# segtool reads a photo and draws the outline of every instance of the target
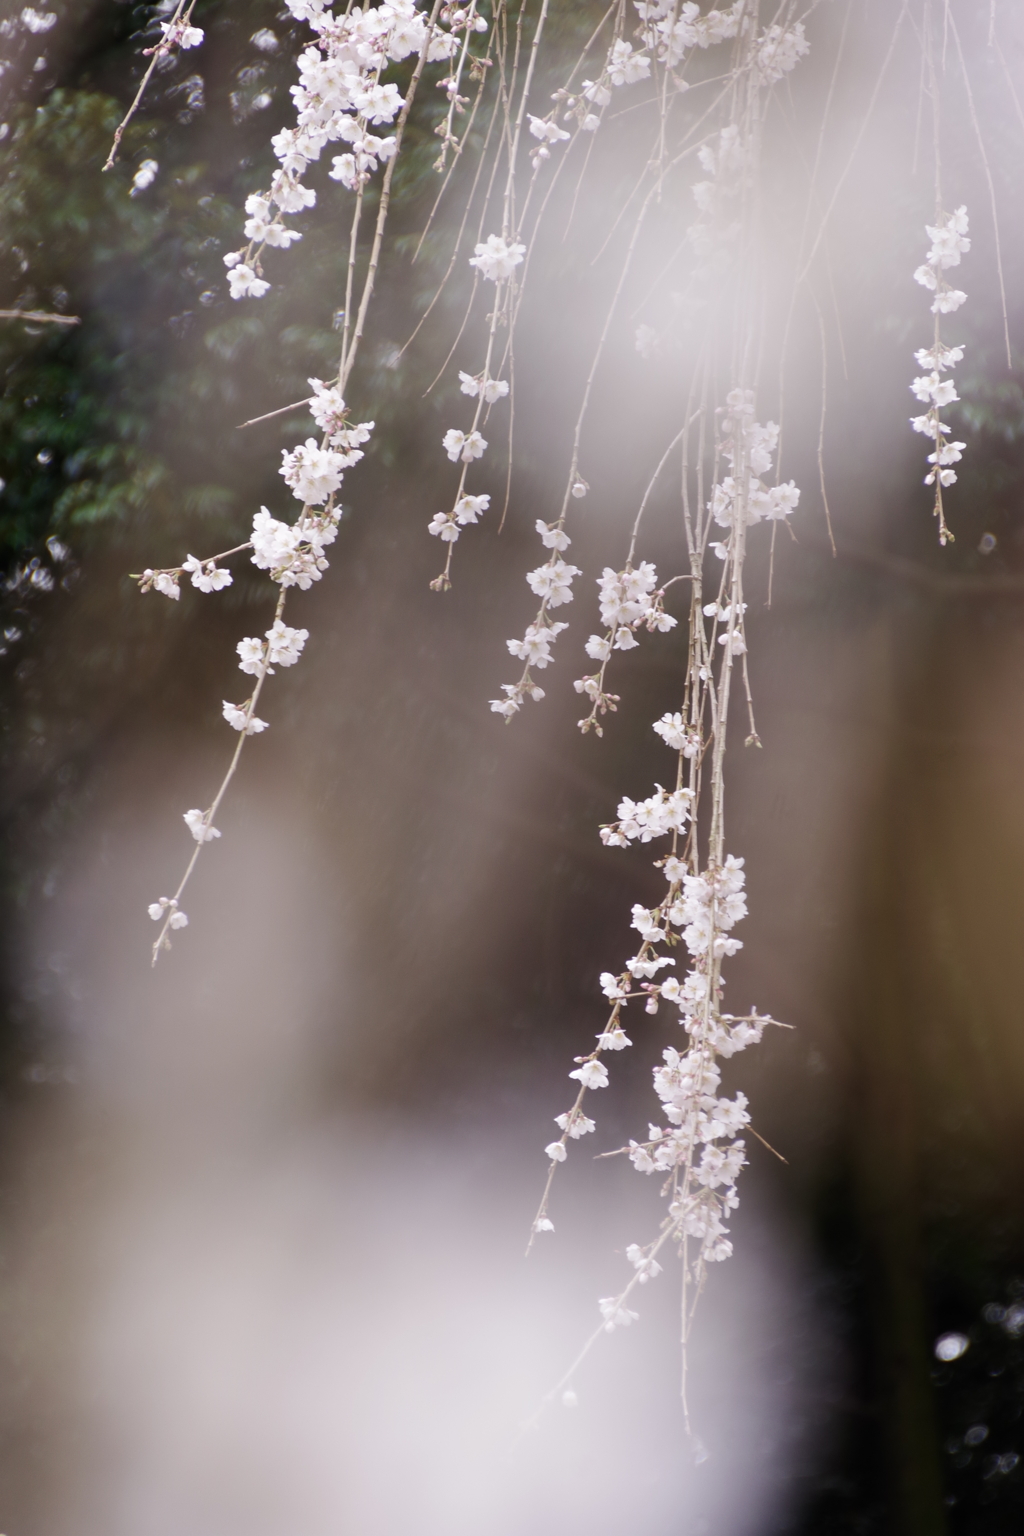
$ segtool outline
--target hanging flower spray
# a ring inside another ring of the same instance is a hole
[[[632,953],[599,976],[606,1007],[594,1043],[569,1070],[575,1096],[555,1118],[558,1135],[545,1149],[549,1167],[530,1240],[553,1231],[554,1177],[577,1143],[597,1133],[592,1099],[612,1082],[608,1062],[640,1038],[645,1017],[668,1011],[674,1043],[662,1046],[652,1068],[657,1118],[619,1153],[661,1184],[665,1210],[657,1230],[625,1249],[630,1273],[616,1295],[599,1299],[596,1329],[556,1389],[573,1399],[572,1374],[599,1335],[635,1321],[634,1298],[675,1253],[682,1264],[684,1348],[707,1269],[732,1253],[729,1226],[753,1131],[748,1101],[723,1084],[730,1058],[756,1044],[776,1021],[753,1006],[734,1013],[726,1004],[727,963],[743,946],[735,931],[747,915],[744,860],[726,833],[726,759],[738,706],[747,713],[746,743],[759,746],[747,665],[747,555],[758,538],[770,544],[800,509],[801,489],[780,473],[781,428],[762,412],[764,304],[759,267],[765,125],[774,94],[809,53],[804,7],[791,0],[743,0],[703,11],[693,0],[640,0],[612,5],[546,104],[537,77],[554,0],[512,6],[394,1],[336,11],[323,0],[286,0],[290,13],[310,30],[292,93],[297,117],[271,141],[277,167],[265,188],[246,200],[243,244],[225,258],[231,298],[258,301],[286,270],[288,248],[302,237],[286,220],[317,203],[304,172],[336,145],[330,170],[350,213],[341,349],[336,376],[308,381],[316,434],[283,453],[280,474],[301,508],[293,522],[261,507],[246,544],[139,576],[140,587],[176,600],[184,579],[206,594],[231,585],[227,560],[245,554],[278,589],[272,626],[238,642],[239,669],[251,683],[247,698],[223,701],[223,718],[239,739],[212,805],[183,815],[196,847],[174,895],[153,902],[154,963],[188,921],[181,900],[203,848],[221,836],[214,820],[249,738],[269,728],[256,712],[268,677],[299,662],[309,633],[285,621],[285,605],[323,576],[337,532],[343,476],[360,462],[375,422],[355,420],[346,402],[385,239],[392,179],[413,102],[429,69],[447,100],[436,169],[447,188],[480,111],[493,113],[474,187],[484,187],[463,272],[491,305],[481,328],[464,323],[448,361],[468,409],[437,446],[453,470],[450,502],[425,523],[445,554],[434,590],[450,589],[460,537],[485,521],[498,490],[486,474],[494,414],[511,410],[515,331],[540,233],[574,152],[587,163],[596,138],[616,131],[612,103],[633,93],[651,128],[644,169],[629,204],[619,275],[584,384],[560,502],[534,521],[541,561],[524,576],[531,597],[526,626],[506,647],[521,669],[489,704],[507,722],[545,693],[537,678],[555,663],[584,571],[572,560],[572,517],[590,489],[581,467],[592,391],[650,222],[659,208],[683,209],[680,251],[693,310],[709,319],[679,369],[677,426],[650,479],[617,563],[596,577],[601,625],[581,647],[593,667],[573,682],[586,710],[579,727],[600,736],[620,701],[618,673],[630,651],[679,630],[687,636],[674,705],[651,724],[666,751],[664,784],[633,786],[599,836],[609,849],[650,844],[664,888],[660,902],[631,906]],[[961,207],[927,227],[932,248],[914,277],[933,294],[934,334],[911,389],[926,410],[911,422],[934,446],[928,460],[941,542],[950,538],[941,500],[963,451],[940,416],[957,395],[946,374],[964,353],[940,336],[940,321],[965,301],[946,276],[970,248],[966,210]],[[679,568],[665,580],[641,550],[645,511],[669,462],[679,467],[682,513]],[[191,12],[178,5],[161,47],[194,47]],[[636,331],[640,355],[655,355],[664,338],[645,322]],[[380,178],[375,219],[364,242],[365,190]],[[690,599],[681,618],[669,610],[680,590]]]

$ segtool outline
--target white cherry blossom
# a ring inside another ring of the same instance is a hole
[[[194,808],[185,813],[183,817],[188,828],[197,843],[205,843],[220,838],[221,834],[219,830],[208,824],[206,812]]]
[[[207,593],[218,591],[232,584],[232,576],[230,571],[217,565],[214,560],[203,562],[189,553],[183,563],[182,572],[189,575],[193,586],[202,592]]]
[[[522,263],[526,248],[523,244],[508,241],[500,235],[492,234],[485,241],[476,245],[474,257],[469,258],[469,265],[476,268],[482,277],[490,281],[499,282],[507,280],[513,276],[516,267]]]
[[[223,701],[223,717],[232,728],[240,732],[244,731],[248,736],[261,733],[268,728],[268,723],[254,716],[248,718],[246,706],[235,705],[227,701]]]

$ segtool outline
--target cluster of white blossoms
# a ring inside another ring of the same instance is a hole
[[[232,728],[247,735],[259,734],[268,728],[268,723],[254,716],[251,712],[250,701],[237,705],[227,701],[223,701],[222,713],[224,718]]]
[[[772,1019],[755,1011],[741,1017],[722,1012],[722,962],[743,947],[733,931],[747,914],[744,861],[731,855],[699,867],[693,823],[696,810],[695,774],[704,746],[696,714],[666,712],[652,728],[678,759],[676,788],[658,786],[646,800],[621,799],[616,821],[599,829],[604,845],[622,847],[669,837],[671,852],[655,861],[668,883],[668,892],[655,908],[634,903],[630,922],[641,943],[619,974],[604,972],[599,981],[611,1012],[590,1056],[578,1058],[570,1077],[580,1084],[574,1104],[555,1118],[561,1135],[544,1149],[550,1161],[549,1181],[533,1229],[535,1234],[554,1230],[546,1207],[554,1169],[567,1158],[569,1143],[595,1130],[595,1122],[583,1110],[584,1095],[610,1085],[603,1054],[632,1045],[622,1026],[622,1009],[642,999],[647,1013],[657,1013],[662,1002],[673,1005],[690,1042],[686,1048],[665,1047],[652,1081],[661,1106],[661,1124],[650,1124],[646,1141],[631,1140],[625,1151],[639,1173],[667,1175],[668,1214],[659,1239],[645,1247],[631,1243],[626,1255],[635,1273],[619,1297],[599,1299],[603,1328],[610,1330],[637,1320],[625,1303],[634,1289],[661,1272],[656,1255],[666,1241],[694,1245],[697,1265],[721,1261],[732,1253],[727,1221],[739,1202],[735,1184],[747,1157],[741,1134],[750,1120],[744,1095],[722,1096],[720,1061],[758,1042]],[[753,401],[746,392],[733,391],[723,427],[726,443],[764,473],[775,445],[775,432],[753,422]],[[632,585],[610,569],[601,577],[602,615],[613,636],[620,618],[634,624],[641,617],[629,604],[650,604],[656,581],[651,567]],[[680,948],[690,956],[685,975],[674,973]],[[683,783],[687,767],[692,784]]]
[[[761,477],[770,473],[778,444],[779,428],[773,421],[763,425],[753,419],[754,404],[752,391],[736,389],[727,396],[727,414],[721,423],[721,453],[735,472],[714,486],[708,507],[716,523],[724,529],[732,530],[741,522],[746,528],[764,519],[777,522],[787,519],[799,504],[800,491],[792,480],[768,488]],[[734,625],[730,609],[718,610],[718,617],[729,625],[731,635],[740,626],[742,615],[738,613]],[[710,546],[719,557],[726,560],[729,550],[728,540]],[[704,612],[710,613],[717,605],[711,605]]]
[[[660,61],[673,68],[679,64],[688,50],[695,47],[704,48],[736,38],[747,0],[735,0],[733,5],[724,9],[713,9],[703,15],[694,0],[687,0],[680,6],[677,0],[634,0],[646,46],[651,47]]]
[[[715,141],[701,145],[697,151],[698,161],[709,179],[696,182],[691,189],[701,217],[687,231],[687,240],[698,255],[706,258],[713,252],[724,253],[734,241],[741,228],[736,216],[740,197],[748,183],[752,162],[748,147],[737,124],[729,124],[721,130]]]
[[[738,1203],[734,1182],[746,1160],[744,1142],[736,1138],[750,1120],[742,1093],[732,1100],[719,1095],[721,1073],[715,1057],[729,1057],[759,1041],[771,1018],[754,1012],[741,1019],[719,1012],[718,997],[722,984],[716,962],[742,946],[728,933],[746,914],[742,861],[729,856],[722,867],[681,876],[672,858],[664,866],[672,887],[669,901],[653,916],[680,928],[694,966],[682,981],[674,976],[647,990],[649,1010],[661,999],[676,1004],[691,1042],[687,1051],[665,1048],[661,1065],[653,1070],[654,1086],[669,1126],[650,1125],[647,1142],[630,1141],[629,1157],[639,1172],[648,1173],[686,1170],[677,1184],[670,1214],[682,1234],[700,1239],[703,1262],[721,1261],[732,1252],[726,1236],[725,1217]]]
[[[251,696],[241,703],[222,701],[222,719],[244,739],[268,730],[268,723],[254,713],[262,682],[278,668],[295,665],[309,636],[307,629],[287,626],[280,616],[285,590],[294,587],[307,591],[328,566],[325,550],[335,541],[340,513],[335,500],[345,469],[358,462],[374,427],[374,422],[353,423],[339,389],[314,378],[308,381],[313,392],[308,408],[323,436],[319,443],[313,438],[284,454],[280,474],[304,506],[296,522],[288,523],[274,517],[265,506],[254,517],[249,542],[205,561],[189,554],[181,567],[144,571],[138,579],[141,591],[155,590],[172,599],[180,598],[180,579],[187,574],[199,592],[216,592],[232,583],[231,572],[219,563],[229,555],[251,550],[251,561],[281,588],[277,617],[262,639],[248,636],[236,644],[240,670],[257,681]],[[174,899],[163,898],[149,907],[150,916],[164,923],[154,952],[169,947],[168,930],[183,927],[187,921]],[[221,836],[208,822],[208,814],[197,810],[186,813],[185,822],[200,845]]]
[[[292,15],[310,25],[316,40],[299,56],[299,82],[292,90],[297,116],[295,127],[282,130],[272,141],[279,166],[266,192],[251,195],[246,202],[245,247],[225,257],[232,297],[261,297],[268,289],[259,260],[266,247],[286,249],[301,235],[284,224],[282,217],[315,205],[315,192],[302,184],[301,176],[329,142],[341,142],[349,149],[334,160],[331,176],[352,188],[361,188],[377,164],[393,159],[398,136],[380,137],[370,130],[392,123],[407,104],[395,84],[381,84],[382,70],[414,54],[429,61],[450,58],[460,47],[459,32],[486,30],[471,4],[466,11],[444,6],[440,24],[419,10],[414,0],[386,0],[377,6],[349,7],[337,17],[325,0],[285,0]],[[229,783],[245,740],[269,728],[254,712],[264,683],[277,667],[294,666],[308,638],[308,631],[286,625],[282,618],[287,588],[308,589],[329,565],[325,551],[335,541],[340,513],[337,498],[345,470],[360,461],[375,423],[351,421],[340,388],[344,359],[335,385],[311,378],[310,411],[321,434],[283,452],[280,473],[303,509],[294,524],[279,520],[264,506],[254,517],[250,540],[236,548],[202,560],[189,555],[182,566],[161,570],[148,569],[139,576],[140,589],[179,599],[181,578],[187,575],[198,590],[209,594],[231,584],[231,573],[220,563],[230,555],[251,551],[251,561],[280,587],[275,620],[263,638],[245,637],[237,646],[240,670],[256,679],[250,697],[242,703],[223,700],[222,717],[240,736],[228,771],[210,812],[187,812],[186,823],[200,846],[220,835],[209,821]],[[152,904],[150,914],[162,924],[152,956],[169,946],[168,931],[185,925],[177,902],[195,865],[194,854],[175,896]],[[164,27],[161,48],[196,46],[203,34],[188,25],[189,13]],[[459,510],[464,518],[483,510],[488,498],[464,498]],[[521,249],[506,252],[513,264],[521,258]],[[363,302],[372,289],[372,265]]]
[[[720,1096],[721,1073],[715,1057],[729,1057],[759,1041],[771,1018],[754,1012],[740,1019],[720,1012],[720,961],[742,947],[730,932],[746,914],[743,861],[727,855],[723,865],[695,873],[674,853],[660,863],[670,884],[669,894],[658,908],[633,907],[632,924],[642,939],[641,950],[627,962],[622,976],[603,973],[600,986],[614,1010],[590,1057],[580,1058],[570,1075],[581,1087],[572,1108],[554,1118],[563,1135],[545,1149],[553,1165],[566,1160],[567,1143],[593,1131],[596,1125],[581,1109],[583,1094],[609,1086],[608,1070],[598,1054],[631,1046],[619,1020],[620,1009],[636,995],[645,996],[648,1013],[657,1011],[659,999],[675,1004],[691,1041],[686,1051],[667,1046],[652,1078],[667,1126],[650,1125],[646,1142],[629,1141],[628,1154],[638,1172],[675,1174],[669,1218],[677,1237],[698,1238],[703,1262],[717,1262],[732,1253],[724,1220],[739,1202],[734,1184],[746,1160],[740,1133],[749,1122],[745,1096]],[[638,805],[626,800],[619,807],[620,823],[601,830],[604,842],[619,845],[683,830],[693,798],[687,791],[670,794],[659,788],[657,795]],[[676,962],[654,948],[670,942],[670,929],[679,929],[693,966],[685,977],[655,981],[658,971]],[[627,1254],[641,1283],[659,1273],[660,1265],[649,1266],[650,1252],[633,1245]],[[543,1206],[534,1231],[554,1229]],[[670,734],[677,727],[660,722]]]
[[[803,22],[797,21],[788,29],[775,22],[767,27],[759,40],[756,55],[757,68],[767,84],[775,84],[795,68],[800,59],[809,52],[809,44],[806,39]]]
[[[182,571],[189,576],[194,587],[205,594],[218,591],[232,584],[232,576],[230,571],[217,565],[215,560],[203,561],[189,554],[183,564]]]
[[[532,624],[528,627],[522,640],[510,639],[506,642],[510,654],[523,661],[529,666],[544,669],[553,659],[550,648],[557,636],[568,627],[565,623],[552,623],[544,625]]]
[[[442,441],[442,445],[450,461],[454,463],[460,460],[467,464],[482,457],[488,445],[478,430],[472,429],[467,433],[455,428],[447,430]]]
[[[221,838],[221,832],[211,824],[211,812],[204,812],[196,807],[183,814],[184,820],[195,841],[201,844]]]
[[[231,572],[217,564],[218,556],[204,561],[188,553],[182,567],[156,570],[148,567],[139,577],[140,592],[153,590],[175,601],[180,600],[180,577],[187,575],[196,589],[204,593],[218,591],[232,584]]]
[[[948,269],[960,264],[961,255],[967,253],[971,248],[968,236],[969,223],[965,205],[952,214],[940,219],[935,226],[924,226],[932,243],[925,262],[915,270],[914,277],[917,282],[935,294],[931,309],[936,315],[955,311],[966,301],[966,293],[952,288],[943,275]]]
[[[512,345],[527,257],[542,215],[515,187],[516,159],[529,158],[535,176],[557,148],[599,128],[615,91],[659,77],[650,101],[661,103],[661,147],[651,163],[665,174],[683,158],[667,140],[668,98],[689,89],[682,68],[686,53],[734,41],[722,73],[730,82],[718,120],[699,119],[691,139],[706,178],[693,189],[699,216],[689,235],[697,253],[728,240],[728,265],[741,273],[749,243],[741,239],[758,173],[757,97],[788,75],[809,49],[795,0],[782,0],[761,28],[745,0],[703,11],[695,0],[633,0],[640,21],[632,40],[622,35],[625,10],[609,12],[611,31],[591,39],[594,78],[555,92],[547,116],[527,111],[547,6],[538,13],[527,68],[506,76],[505,32],[479,57],[468,53],[472,34],[489,31],[473,0],[442,0],[428,11],[413,0],[333,7],[333,0],[284,0],[290,15],[309,24],[314,38],[299,56],[294,123],[272,139],[278,166],[268,186],[246,199],[245,245],[225,258],[233,298],[260,297],[269,290],[261,263],[266,249],[286,250],[303,236],[286,219],[315,205],[317,195],[302,180],[327,145],[338,145],[329,175],[355,194],[338,383],[311,380],[310,410],[319,432],[283,452],[280,474],[303,509],[292,523],[259,509],[247,544],[202,560],[190,554],[178,569],[144,571],[140,585],[177,599],[183,576],[205,594],[232,583],[223,561],[244,549],[279,589],[273,623],[263,635],[238,641],[238,665],[252,691],[242,702],[222,701],[222,720],[238,735],[230,768],[209,809],[184,813],[195,848],[180,888],[148,907],[161,932],[155,950],[188,921],[178,902],[201,847],[222,835],[213,822],[247,738],[269,729],[256,712],[266,678],[297,663],[310,636],[283,620],[290,587],[306,589],[321,578],[338,531],[343,473],[360,460],[375,423],[352,423],[344,399],[375,277],[392,173],[420,68],[401,86],[383,82],[391,66],[409,58],[453,61],[438,87],[447,98],[441,157],[464,148],[451,129],[470,101],[459,93],[464,70],[480,84],[480,104],[492,63],[504,125],[485,184],[492,190],[508,157],[503,206],[468,260],[477,284],[494,284],[486,353],[477,372],[458,371],[466,421],[443,432],[440,445],[458,480],[448,511],[435,513],[427,527],[446,549],[445,571],[432,585],[446,587],[455,544],[490,508],[492,496],[466,483],[488,451],[489,413],[510,395]],[[668,634],[679,622],[664,609],[665,592],[678,581],[693,583],[681,708],[664,713],[652,728],[676,759],[675,774],[638,802],[624,796],[600,838],[608,848],[662,842],[657,864],[668,890],[656,905],[632,904],[630,954],[617,972],[602,972],[599,986],[608,1006],[593,1048],[569,1072],[576,1097],[555,1119],[559,1135],[546,1149],[551,1177],[572,1144],[596,1131],[583,1098],[610,1085],[607,1056],[633,1046],[622,1021],[627,1007],[678,1012],[680,1046],[665,1046],[652,1077],[660,1111],[646,1141],[621,1148],[639,1172],[662,1174],[668,1209],[657,1240],[625,1250],[633,1275],[620,1296],[600,1298],[601,1329],[612,1330],[637,1320],[626,1303],[632,1289],[658,1276],[662,1244],[676,1242],[684,1262],[684,1285],[731,1252],[727,1225],[745,1158],[746,1099],[722,1095],[721,1061],[759,1040],[769,1016],[724,1014],[722,964],[743,948],[734,931],[747,914],[743,860],[724,854],[723,769],[732,664],[745,651],[743,571],[747,527],[787,520],[800,503],[795,483],[771,484],[780,429],[756,421],[753,392],[735,388],[713,432],[701,406],[696,499],[690,496],[689,422],[683,427],[684,506],[689,564],[660,587],[654,564],[629,557],[621,570],[606,566],[597,580],[601,630],[584,643],[595,672],[573,684],[592,709],[586,728],[619,701],[605,690],[606,669],[617,653],[637,648],[641,629]],[[561,514],[535,522],[544,553],[525,579],[539,606],[521,636],[505,642],[523,672],[489,706],[507,721],[543,692],[535,675],[551,666],[580,568],[571,562],[566,510],[589,489],[577,471],[580,436],[593,374],[586,387]],[[363,188],[385,165],[378,223],[361,298],[353,306]],[[964,228],[932,230],[935,312],[956,307],[941,272],[958,261]],[[936,412],[953,395],[940,376],[961,353],[939,347],[937,334],[924,396]],[[708,547],[725,563],[717,598],[704,603],[703,558]],[[163,49],[196,45],[187,19],[164,25]],[[935,478],[943,485],[950,452],[936,427]],[[546,1190],[533,1230],[551,1231]],[[658,335],[641,326],[644,349],[657,347]],[[703,779],[712,814],[698,814]],[[704,400],[721,357],[709,359]],[[731,336],[736,357],[750,338]]]
[[[529,115],[529,133],[540,142],[531,157],[531,164],[534,170],[538,169],[544,161],[550,158],[551,150],[550,146],[569,140],[571,136],[569,132],[558,125],[554,112],[545,118]]]
[[[664,714],[659,721],[654,722],[652,728],[662,739],[669,748],[681,754],[684,759],[691,760],[699,756],[702,745],[700,733],[697,728],[687,723],[679,712]]]
[[[600,828],[601,840],[608,846],[627,847],[631,841],[648,842],[657,837],[684,830],[694,798],[693,791],[685,786],[670,792],[657,785],[655,794],[640,802],[624,797],[617,808],[618,820]],[[634,907],[634,927],[637,911]]]
[[[715,956],[733,956],[742,946],[741,941],[728,936],[729,931],[747,914],[743,860],[728,855],[722,867],[697,874],[683,876],[681,892],[665,911],[669,923],[681,928],[683,939],[691,956],[703,957],[713,950]]]
[[[953,540],[944,519],[941,491],[956,482],[958,476],[952,466],[961,460],[965,442],[947,440],[950,427],[941,421],[941,410],[959,399],[952,379],[943,378],[943,374],[963,358],[963,346],[945,346],[940,339],[940,316],[957,310],[966,300],[967,294],[951,286],[945,276],[947,270],[960,264],[961,255],[970,250],[969,225],[966,209],[963,205],[952,214],[939,219],[935,226],[925,226],[931,243],[926,262],[915,270],[914,279],[935,295],[930,309],[935,317],[932,347],[915,352],[915,360],[923,372],[909,386],[916,398],[929,407],[925,413],[911,418],[911,426],[934,442],[934,451],[926,458],[930,468],[925,478],[925,485],[936,486],[935,514],[938,520],[940,544]]]
[[[239,658],[239,668],[244,673],[261,676],[273,675],[275,665],[290,667],[297,662],[308,637],[308,630],[290,627],[278,618],[266,633],[264,641],[254,637],[247,637],[238,642],[236,649]]]
[[[229,553],[250,549],[252,562],[283,588],[295,586],[307,591],[329,565],[324,550],[336,540],[339,513],[334,501],[345,471],[364,457],[361,445],[369,441],[375,422],[351,423],[346,405],[338,389],[314,378],[308,381],[313,391],[310,412],[324,435],[320,444],[312,437],[292,450],[283,450],[280,473],[304,509],[294,525],[275,519],[265,506],[254,516],[250,542]],[[139,578],[140,591],[154,590],[176,601],[180,596],[180,578],[187,575],[196,589],[209,594],[232,584],[231,572],[219,564],[223,554],[204,560],[189,554],[181,567],[160,570],[146,569]]]
[[[319,380],[309,379],[314,395],[310,410],[324,434],[321,444],[311,438],[291,451],[283,451],[280,473],[298,500],[306,507],[322,505],[330,500],[341,486],[344,470],[359,462],[364,456],[361,445],[369,441],[375,422],[348,423],[345,404],[336,388],[327,388]]]
[[[618,572],[606,567],[598,579],[600,616],[607,632],[605,637],[591,636],[586,645],[587,654],[596,659],[605,659],[612,648],[626,650],[637,646],[636,631],[642,624],[652,631],[667,632],[676,626],[677,620],[665,612],[662,605],[663,594],[655,591],[657,584],[656,567],[650,562],[641,562],[635,569],[630,567]]]
[[[285,0],[291,15],[308,23],[317,38],[301,54],[298,63],[299,82],[291,90],[297,114],[295,127],[282,129],[271,141],[280,166],[266,192],[251,195],[246,204],[245,247],[226,256],[231,294],[234,299],[263,297],[270,285],[262,274],[261,256],[266,246],[286,248],[302,235],[282,222],[282,217],[315,205],[316,193],[299,179],[328,143],[343,142],[348,149],[333,159],[330,176],[352,190],[362,188],[380,164],[392,159],[397,143],[394,135],[382,136],[372,130],[391,124],[406,103],[396,84],[380,84],[380,74],[390,64],[420,54],[427,41],[430,22],[412,0],[386,0],[377,6],[353,7],[336,16],[324,0]],[[429,34],[428,61],[449,59],[459,49],[458,27],[478,28],[480,18],[462,19],[451,11],[448,31],[436,25]]]
[[[592,634],[585,643],[586,654],[601,664],[599,670],[574,681],[574,690],[591,700],[591,714],[577,723],[583,731],[594,728],[598,735],[603,734],[596,716],[616,709],[620,697],[605,691],[605,676],[608,662],[614,650],[625,651],[638,646],[637,631],[643,627],[652,632],[667,633],[676,627],[678,620],[663,609],[663,591],[657,589],[657,573],[653,562],[642,562],[635,568],[629,564],[620,572],[606,566],[598,579],[600,617],[605,627],[604,635]]]
[[[160,921],[166,919],[170,928],[178,930],[188,926],[188,917],[184,912],[179,910],[177,901],[172,898],[161,897],[158,901],[150,904],[148,908],[148,914],[153,921]]]
[[[476,401],[473,418],[468,431],[452,427],[442,437],[442,446],[449,460],[462,466],[453,506],[449,512],[437,512],[428,523],[428,532],[449,546],[444,570],[431,584],[432,590],[443,591],[449,587],[452,550],[463,527],[477,522],[481,513],[490,507],[490,494],[469,494],[466,490],[466,467],[482,457],[489,445],[479,429],[491,407],[509,395],[509,381],[492,377],[490,369],[494,338],[502,303],[508,290],[504,286],[514,278],[516,269],[523,261],[526,249],[525,244],[492,233],[485,241],[477,243],[469,263],[480,277],[495,283],[498,290],[491,318],[491,330],[484,367],[477,375],[459,369],[460,392]]]
[[[460,392],[474,398],[482,398],[487,405],[492,405],[509,394],[508,381],[491,379],[485,371],[479,375],[471,375],[464,371],[459,370]]]
[[[550,623],[547,612],[573,601],[572,582],[581,569],[561,558],[571,542],[559,520],[550,525],[537,518],[536,529],[544,545],[552,552],[547,562],[527,573],[526,580],[534,594],[541,598],[541,607],[533,623],[529,625],[522,640],[511,639],[506,642],[510,653],[525,662],[524,672],[518,683],[501,685],[505,698],[490,701],[491,710],[509,720],[517,713],[527,697],[539,702],[545,692],[532,679],[530,666],[545,667],[553,660],[550,647],[557,635],[569,627],[564,623]]]
[[[651,66],[650,55],[622,38],[616,38],[610,46],[601,74],[597,80],[584,79],[577,94],[562,87],[553,93],[555,108],[546,118],[530,117],[530,133],[541,141],[530,161],[534,171],[550,156],[550,145],[568,140],[571,136],[566,130],[559,128],[555,119],[561,111],[564,121],[575,121],[582,131],[595,132],[601,124],[600,112],[612,101],[612,90],[649,79]]]
[[[487,510],[490,504],[490,495],[484,494],[464,494],[459,497],[450,513],[437,512],[428,525],[428,531],[432,534],[440,537],[442,541],[451,543],[457,540],[462,527],[477,522],[481,513]]]
[[[485,279],[497,283],[507,281],[513,277],[516,269],[523,261],[526,249],[524,244],[509,240],[500,235],[490,234],[484,242],[476,244],[474,256],[469,259],[469,264]]]

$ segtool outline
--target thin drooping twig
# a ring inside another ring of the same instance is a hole
[[[993,224],[996,260],[1001,301],[1007,365],[1012,372],[1013,364],[1008,318],[1008,313],[995,190],[992,174],[977,114],[972,90],[958,30],[951,15],[949,22],[960,62],[972,123],[975,133],[989,191],[991,212]]]
[[[372,245],[355,325],[350,341],[343,353],[339,367],[339,387],[344,393],[362,337],[367,313],[374,289],[384,232],[388,215],[394,170],[397,163],[404,133],[427,58],[430,41],[441,5],[441,0],[434,0],[428,21],[427,36],[414,69],[401,111],[395,126],[395,147],[385,169]]]
[[[904,0],[896,22],[890,44],[877,79],[865,114],[846,165],[833,184],[832,194],[820,224],[818,233],[797,282],[802,283],[810,269],[842,187],[853,165],[869,123],[888,68],[893,56],[903,20],[908,12],[909,0]]]
[[[247,726],[253,720],[257,703],[270,668],[270,652],[267,646],[256,678],[256,682],[245,713],[245,727],[242,728],[228,767],[212,803],[203,820],[203,832],[212,827],[214,818],[236,772],[244,746],[249,737]],[[178,905],[208,839],[203,835],[196,840],[196,845],[177,889],[167,906],[158,936],[153,945],[151,966],[155,967],[163,949],[169,947],[168,931],[178,910]],[[281,587],[275,609],[275,623],[283,617],[287,590]]]
[[[82,323],[79,316],[67,316],[50,312],[34,311],[28,311],[17,309],[0,309],[0,319],[18,319],[33,323],[49,323],[73,326]]]
[[[237,425],[236,430],[241,430],[248,427],[262,423],[306,406],[311,403],[311,396],[302,400],[280,408]]]
[[[820,329],[821,351],[821,409],[817,450],[820,487],[825,513],[829,540],[833,556],[837,554],[827,494],[824,465],[824,439],[827,405],[827,341],[823,314],[815,296],[814,303]]]
[[[152,51],[152,57],[135,97],[125,116],[117,128],[107,160],[102,168],[104,172],[110,170],[116,162],[122,136],[141,103],[153,74],[160,60],[168,52],[158,43]],[[188,21],[196,0],[179,0],[170,22],[167,26],[166,35],[182,20]],[[188,16],[182,16],[188,3]]]

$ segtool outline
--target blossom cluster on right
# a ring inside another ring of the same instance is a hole
[[[961,206],[952,214],[940,218],[934,226],[925,226],[931,242],[926,261],[915,270],[914,279],[934,295],[931,311],[935,318],[932,346],[915,352],[915,360],[923,371],[909,386],[916,398],[929,408],[923,413],[910,419],[913,429],[934,441],[934,451],[926,458],[930,468],[925,478],[926,485],[935,487],[935,513],[939,526],[940,544],[951,542],[953,537],[946,525],[942,501],[942,489],[956,483],[957,475],[952,466],[960,461],[966,443],[948,439],[951,428],[940,419],[942,410],[959,399],[953,380],[942,376],[963,358],[963,346],[945,346],[940,335],[940,317],[959,309],[966,300],[966,293],[950,284],[944,274],[960,264],[961,256],[970,250],[969,226],[966,206]]]

